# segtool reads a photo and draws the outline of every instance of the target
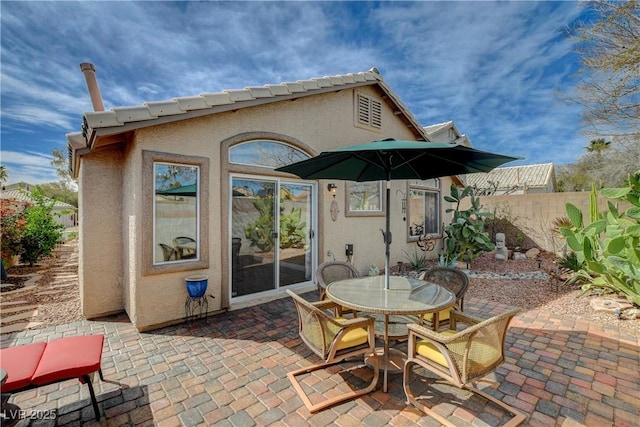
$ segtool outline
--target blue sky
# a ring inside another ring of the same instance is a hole
[[[376,66],[388,84],[424,126],[452,120],[477,148],[527,157],[510,165],[552,162],[559,164],[574,162],[584,151],[588,139],[581,134],[580,107],[563,102],[565,94],[572,91],[579,64],[570,43],[559,31],[581,17],[583,2],[130,2],[1,2],[1,163],[9,168],[9,182],[26,181],[34,184],[58,180],[50,164],[52,148],[66,148],[66,133],[81,130],[82,113],[92,109],[79,63],[93,62],[106,109],[211,92],[369,70]]]

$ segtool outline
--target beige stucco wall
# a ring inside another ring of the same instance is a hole
[[[553,222],[558,218],[568,217],[565,209],[566,203],[571,203],[581,210],[584,218],[589,218],[589,206],[590,192],[561,192],[555,193],[496,196],[484,196],[479,198],[484,211],[493,212],[495,208],[503,217],[510,216],[515,224],[527,238],[524,247],[531,247],[536,246],[542,249],[562,254],[564,247],[564,240],[559,236],[553,233]],[[607,210],[607,199],[598,197],[599,211]],[[468,198],[461,207],[468,208]],[[621,208],[625,206],[622,202],[618,204]]]
[[[258,170],[226,163],[228,143],[246,133],[255,134],[279,135],[297,141],[313,155],[327,149],[389,137],[416,139],[411,129],[383,102],[383,129],[379,132],[354,126],[354,89],[295,99],[137,130],[122,155],[116,150],[109,156],[94,154],[82,158],[81,177],[84,205],[88,220],[82,219],[83,231],[84,273],[82,280],[86,289],[104,289],[108,300],[91,298],[90,306],[85,307],[85,315],[98,314],[106,307],[125,309],[134,325],[142,330],[183,319],[186,294],[183,277],[193,274],[205,274],[210,278],[207,292],[216,298],[208,300],[210,312],[228,308],[225,304],[229,283],[228,261],[229,257],[228,200],[229,173],[250,173]],[[143,168],[143,150],[209,158],[208,237],[209,266],[195,270],[146,275],[143,265],[142,247],[146,223],[152,220],[151,213],[144,203],[143,180],[140,176]],[[329,212],[332,197],[326,190],[325,181],[318,184],[319,203],[318,246],[318,263],[328,260],[327,251],[332,250],[338,260],[345,259],[344,244],[354,243],[354,265],[364,274],[373,262],[381,268],[384,264],[384,246],[380,230],[385,226],[384,217],[345,217],[345,185],[338,181],[337,199],[340,211],[337,221],[332,221]],[[391,190],[391,228],[394,238],[391,248],[392,262],[407,261],[403,250],[413,252],[415,244],[406,242],[406,224],[403,219],[401,196],[395,190],[407,191],[406,182],[393,182]],[[376,96],[374,88],[364,87],[356,90]],[[90,242],[102,241],[100,250],[91,246]],[[445,179],[442,193],[447,193],[449,182]],[[277,176],[273,171],[259,171]]]
[[[78,182],[79,188],[79,276],[82,314],[89,318],[121,311],[123,307],[123,272],[126,265],[123,261],[123,241],[122,214],[123,210],[122,163],[122,153],[119,146],[98,150],[84,157],[81,165]]]

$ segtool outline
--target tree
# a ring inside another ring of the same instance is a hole
[[[8,171],[5,165],[0,165],[0,182],[4,183],[5,182],[7,181],[9,176]]]
[[[601,155],[602,151],[606,150],[606,149],[610,148],[611,141],[607,141],[603,138],[599,138],[590,141],[590,145],[584,148],[589,152],[591,153],[593,152],[598,153],[596,154]]]
[[[596,1],[590,4],[596,20],[581,22],[567,30],[568,35],[576,41],[576,49],[582,60],[582,67],[576,75],[582,79],[577,86],[577,93],[572,100],[583,106],[583,119],[590,129],[589,133],[606,136],[613,135],[627,135],[640,140],[640,6],[636,0],[625,2]]]
[[[65,151],[57,148],[53,148],[52,153],[52,158],[51,165],[55,167],[57,176],[60,178],[60,182],[68,189],[74,190],[76,189],[76,185],[71,175],[69,168],[69,164],[67,155]]]
[[[34,201],[33,205],[27,207],[23,213],[25,223],[21,238],[21,246],[20,257],[23,262],[28,262],[31,266],[43,257],[50,255],[55,245],[62,240],[61,230],[65,226],[57,223],[52,216],[52,211],[55,201],[48,199],[37,189],[32,192],[32,197]]]
[[[67,187],[64,182],[59,182],[54,182],[41,184],[36,187],[41,191],[41,193],[48,198],[53,199],[69,204],[73,206],[78,207],[78,192]]]
[[[616,137],[612,143],[608,145],[602,138],[591,141],[589,146],[584,148],[588,151],[574,163],[558,166],[556,170],[559,191],[589,191],[593,182],[598,188],[609,187],[619,187],[623,185],[630,174],[636,172],[640,163],[640,140],[636,140],[629,137],[625,138]]]

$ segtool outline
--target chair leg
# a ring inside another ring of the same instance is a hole
[[[411,370],[413,364],[419,364],[411,361],[407,361],[404,368],[403,383],[405,394],[407,398],[407,404],[411,404],[426,414],[439,422],[443,425],[450,427],[455,427],[455,425],[423,404],[418,401],[419,397],[417,397],[410,391],[410,376]],[[469,391],[485,398],[512,415],[514,417],[504,425],[504,427],[515,427],[526,421],[526,415],[525,415],[514,408],[486,393],[474,387],[467,385],[463,386],[463,388]]]
[[[100,413],[92,382],[90,376],[91,375],[83,375],[82,377],[85,383],[87,384],[90,394],[93,407],[96,420],[99,421],[100,419]]]
[[[295,389],[309,411],[313,413],[337,404],[371,392],[377,387],[379,376],[379,357],[373,357],[371,360],[373,365],[374,373],[372,381],[366,388],[343,394],[340,395],[316,404],[312,403],[300,384],[296,378],[296,376],[309,373],[333,365],[325,363],[304,368],[299,369],[288,373],[287,375]]]

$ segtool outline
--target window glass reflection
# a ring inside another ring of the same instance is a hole
[[[199,167],[195,166],[156,162],[154,166],[154,187],[155,191],[154,210],[154,264],[177,262],[198,259],[198,211],[199,195],[198,191]]]

